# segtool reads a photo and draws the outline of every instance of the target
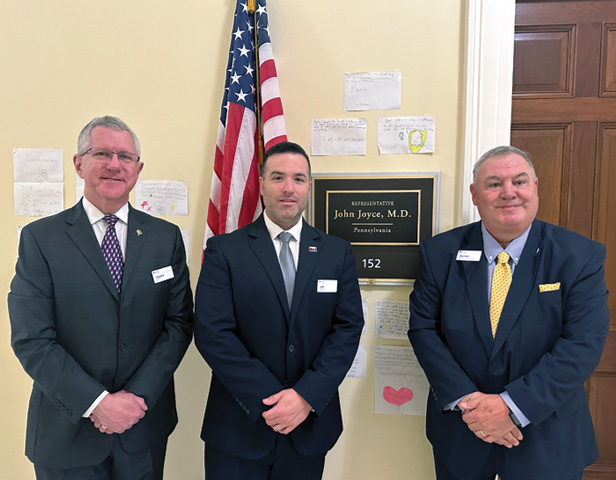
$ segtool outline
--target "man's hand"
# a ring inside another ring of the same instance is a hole
[[[311,410],[311,406],[294,389],[285,389],[269,397],[262,400],[263,404],[273,407],[262,414],[267,424],[277,432],[283,434],[288,434],[306,419]]]
[[[96,428],[103,433],[111,434],[116,433],[120,434],[129,429],[145,416],[147,409],[144,399],[122,389],[121,391],[105,396],[93,411],[90,418]]]
[[[462,419],[478,438],[489,443],[497,443],[508,448],[519,445],[519,442],[524,439],[521,431],[514,425],[509,416],[509,409],[507,405],[499,395],[493,394],[484,394],[480,392],[473,392],[468,399],[466,398],[458,403],[458,407],[463,411]]]

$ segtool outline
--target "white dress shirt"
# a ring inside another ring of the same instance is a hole
[[[277,256],[279,257],[282,246],[282,241],[277,237],[281,232],[286,231],[291,234],[292,238],[289,245],[293,258],[296,270],[297,270],[299,257],[299,241],[301,237],[302,224],[302,220],[301,218],[294,226],[287,230],[284,230],[270,219],[264,211],[264,218],[266,226],[271,238],[276,251]]]

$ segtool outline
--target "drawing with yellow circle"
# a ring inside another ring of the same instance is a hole
[[[408,139],[410,149],[412,154],[418,153],[424,146],[427,136],[427,131],[423,130],[413,130],[409,132]]]

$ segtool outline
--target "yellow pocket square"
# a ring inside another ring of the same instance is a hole
[[[541,293],[546,292],[558,290],[560,289],[561,282],[555,282],[557,283],[549,284],[540,284],[539,286],[539,290]]]

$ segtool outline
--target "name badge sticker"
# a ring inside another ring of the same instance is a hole
[[[456,260],[459,261],[469,261],[476,262],[480,261],[483,252],[480,250],[458,250]]]
[[[151,273],[155,284],[172,279],[174,276],[172,266],[168,266],[166,267],[152,271]]]
[[[337,291],[337,280],[331,280],[319,279],[317,282],[317,293],[336,293]]]

